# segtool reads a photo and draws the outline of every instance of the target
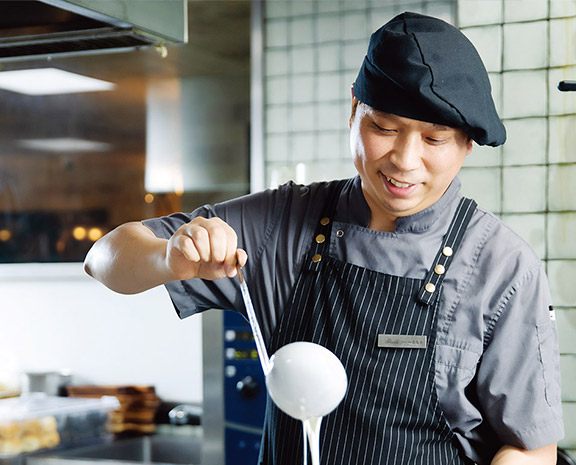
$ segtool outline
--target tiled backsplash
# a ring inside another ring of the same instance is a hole
[[[267,0],[265,11],[265,102],[265,159],[266,183],[273,186],[292,178],[300,183],[355,175],[349,154],[348,121],[350,110],[350,90],[366,50],[370,33],[402,11],[415,11],[440,17],[460,27],[478,49],[490,74],[495,102],[508,130],[508,142],[501,148],[475,147],[461,173],[465,194],[473,197],[483,206],[493,211],[529,242],[546,264],[557,312],[562,357],[563,395],[567,436],[561,445],[576,449],[576,351],[576,129],[576,92],[559,92],[556,84],[562,80],[576,80],[576,0],[456,0],[452,1],[352,0]]]

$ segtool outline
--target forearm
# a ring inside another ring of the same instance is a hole
[[[95,243],[87,255],[84,264],[85,271],[90,275],[114,291],[125,294],[135,294],[173,280],[165,263],[167,240],[158,238],[147,228],[139,222],[131,222],[123,225],[112,231]]]
[[[492,460],[491,465],[552,465],[556,464],[557,456],[557,447],[555,443],[544,447],[532,450],[524,450],[511,446],[505,445],[500,449]]]

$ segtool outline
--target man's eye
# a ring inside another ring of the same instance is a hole
[[[376,129],[381,132],[389,134],[392,134],[396,132],[394,129],[391,129],[380,126],[375,124]]]
[[[435,145],[439,145],[445,143],[446,141],[446,139],[440,139],[429,137],[427,138],[428,142],[429,142]]]

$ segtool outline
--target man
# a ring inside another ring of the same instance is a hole
[[[236,279],[236,265],[245,266],[269,353],[294,340],[309,340],[326,346],[340,358],[349,376],[348,392],[342,404],[323,421],[322,462],[344,464],[556,464],[556,443],[563,435],[559,389],[557,340],[548,288],[541,263],[526,244],[492,215],[461,195],[457,174],[473,144],[497,146],[505,142],[505,130],[494,108],[487,74],[474,47],[457,29],[435,18],[405,12],[372,34],[369,50],[353,87],[350,144],[358,176],[354,179],[301,186],[292,183],[193,212],[121,226],[99,241],[86,257],[86,271],[117,292],[136,293],[164,283],[181,318],[212,308],[244,310]],[[296,464],[301,460],[301,426],[269,402],[260,460],[264,464]]]

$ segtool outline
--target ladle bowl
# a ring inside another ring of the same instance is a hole
[[[266,383],[270,397],[281,410],[295,419],[302,420],[318,417],[322,417],[333,411],[343,399],[347,389],[347,376],[344,368],[338,357],[326,348],[318,344],[300,341],[288,344],[277,350],[270,360],[272,366],[266,378]]]

